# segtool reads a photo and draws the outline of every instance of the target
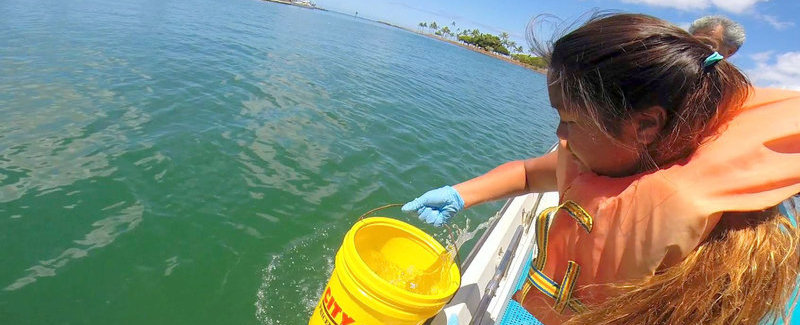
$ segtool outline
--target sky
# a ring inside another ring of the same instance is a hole
[[[527,47],[524,38],[525,27],[531,18],[539,14],[552,14],[564,19],[574,19],[593,9],[649,14],[666,20],[686,29],[694,19],[707,15],[724,15],[742,24],[747,32],[747,40],[737,53],[729,59],[747,74],[755,85],[765,87],[775,87],[800,90],[800,0],[596,0],[474,0],[470,1],[442,0],[315,0],[318,7],[349,14],[358,13],[359,17],[387,22],[416,30],[419,23],[436,21],[438,25],[456,23],[456,28],[475,29],[494,34],[507,32],[516,43]]]

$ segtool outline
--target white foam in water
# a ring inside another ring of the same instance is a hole
[[[447,238],[445,242],[450,256],[455,256],[456,250],[455,248],[460,248],[467,242],[475,237],[480,230],[486,229],[493,220],[499,217],[500,214],[498,210],[494,215],[478,225],[476,228],[471,231],[469,230],[470,220],[469,218],[465,218],[465,223],[463,227],[459,227],[456,223],[452,224],[451,228],[453,232],[454,239],[448,234]]]
[[[308,235],[290,242],[280,253],[272,255],[271,262],[263,269],[261,284],[256,294],[256,300],[254,304],[256,308],[255,316],[261,324],[271,325],[280,324],[294,324],[293,319],[307,317],[297,315],[310,315],[315,307],[333,269],[336,250],[325,244],[321,244],[321,249],[316,247],[320,241],[324,242],[328,238],[327,230],[318,230]],[[285,319],[278,319],[282,315]]]
[[[334,257],[338,248],[323,244],[321,249],[315,248],[316,244],[327,241],[327,231],[321,230],[295,240],[286,245],[282,251],[273,255],[267,266],[263,269],[261,284],[256,294],[256,300],[254,304],[256,308],[256,317],[261,324],[272,325],[293,323],[289,317],[281,319],[279,315],[289,312],[294,313],[294,320],[299,315],[309,315],[316,306],[320,295],[334,267]],[[462,227],[455,223],[451,223],[452,236],[446,228],[441,229],[442,233],[435,237],[446,238],[443,242],[448,249],[449,256],[455,256],[453,247],[460,247],[484,230],[500,214],[496,214],[470,230],[470,220],[466,217]],[[297,277],[298,273],[313,274],[315,278]],[[417,283],[409,282],[410,289],[416,289]],[[288,300],[292,300],[293,306],[287,309]],[[413,270],[404,270],[409,274],[418,273]],[[315,271],[308,271],[309,267]]]

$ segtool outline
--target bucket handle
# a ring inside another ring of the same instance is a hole
[[[374,212],[389,208],[398,206],[402,206],[404,204],[400,204],[398,203],[396,204],[389,204],[378,207],[370,210],[361,215],[358,219],[357,222],[362,220],[369,215]]]
[[[449,238],[453,244],[455,253],[454,260],[457,261],[456,265],[460,268],[461,263],[461,259],[459,255],[459,251],[460,247],[456,246],[456,239],[453,228],[446,224],[442,225],[447,229]],[[378,207],[370,210],[361,215],[356,222],[359,222],[369,215],[377,211],[383,210],[389,208],[396,207],[404,205],[400,203],[393,204],[389,204]]]

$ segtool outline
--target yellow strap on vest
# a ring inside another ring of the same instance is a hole
[[[587,233],[591,232],[593,225],[593,218],[579,205],[573,201],[569,200],[560,205],[558,209],[563,209],[585,229]]]
[[[580,267],[577,263],[573,261],[569,261],[568,266],[563,279],[555,297],[555,303],[554,308],[557,312],[562,313],[572,299],[572,294],[575,284],[575,283],[580,271]]]
[[[580,265],[573,261],[569,261],[564,277],[560,285],[540,271],[545,265],[547,257],[547,246],[550,223],[548,219],[551,214],[560,209],[564,209],[586,232],[591,232],[593,224],[593,219],[583,208],[573,201],[567,201],[558,206],[545,209],[537,216],[535,227],[538,253],[531,263],[531,267],[526,281],[523,286],[520,300],[521,304],[532,286],[555,300],[554,309],[560,313],[567,307],[576,312],[583,312],[587,308],[572,295],[580,269]]]
[[[556,300],[555,308],[560,314],[567,307],[576,312],[586,311],[586,307],[578,300],[570,296],[574,288],[575,280],[579,273],[579,265],[571,260],[569,265],[574,265],[573,269],[569,267],[562,283],[566,283],[566,285],[559,285],[539,270],[531,268],[526,281],[522,289],[522,296],[521,300],[523,300],[530,288],[534,287],[546,295]]]
[[[560,207],[556,206],[557,207],[550,207],[543,210],[537,217],[535,226],[536,228],[536,234],[537,248],[538,252],[536,258],[532,262],[532,267],[538,269],[543,269],[546,261],[547,253],[547,246],[550,223],[548,221],[549,215]]]

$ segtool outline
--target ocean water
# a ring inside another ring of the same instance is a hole
[[[446,43],[370,21],[341,14],[252,0],[210,1],[0,0],[0,307],[0,324],[304,324],[333,268],[333,257],[345,232],[362,212],[387,203],[403,203],[431,188],[456,183],[482,173],[503,162],[541,154],[555,141],[556,116],[547,101],[543,75]],[[466,211],[452,221],[463,225],[468,218],[473,229],[502,205],[493,203]],[[390,209],[382,214],[406,220],[444,240],[445,232]]]

